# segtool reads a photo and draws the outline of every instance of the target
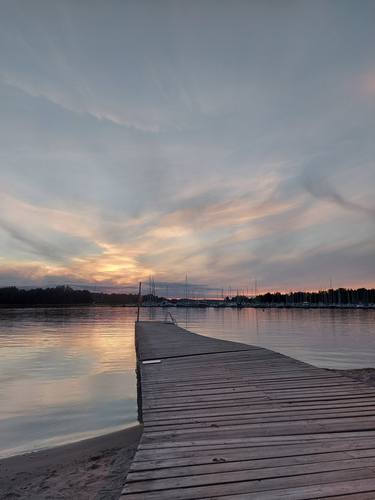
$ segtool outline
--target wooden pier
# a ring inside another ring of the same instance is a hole
[[[195,499],[246,500],[313,499],[317,498],[375,500],[375,389],[363,383],[312,366],[266,349],[197,335],[171,324],[152,322],[141,322],[136,324],[136,342],[138,365],[140,414],[144,424],[144,431],[121,496],[121,500],[191,500]]]

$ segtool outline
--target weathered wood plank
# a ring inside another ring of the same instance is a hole
[[[296,414],[291,411],[281,414],[264,414],[260,416],[254,416],[250,418],[237,416],[237,418],[220,417],[188,419],[175,423],[171,423],[167,422],[154,424],[144,425],[146,431],[155,432],[165,430],[171,431],[185,429],[183,430],[202,429],[216,427],[222,429],[229,425],[244,425],[260,423],[295,422],[307,420],[317,420],[322,418],[327,419],[337,418],[360,417],[368,416],[375,417],[375,407],[368,409],[365,407],[360,410],[348,411],[330,410],[332,411],[315,411],[312,416],[311,411],[307,411]]]
[[[204,498],[218,498],[236,494],[247,494],[242,498],[252,498],[256,499],[260,498],[260,492],[267,492],[269,499],[278,500],[281,496],[276,496],[272,490],[285,490],[305,486],[305,487],[317,485],[321,486],[326,484],[333,483],[345,482],[362,479],[374,479],[375,469],[365,468],[357,468],[355,469],[350,469],[292,476],[280,477],[266,479],[225,483],[218,483],[214,485],[207,485],[185,488],[175,488],[162,490],[134,493],[127,493],[127,500],[192,500]],[[334,495],[342,492],[333,487],[330,489]],[[250,494],[252,493],[257,493],[251,497]],[[126,494],[122,495],[126,498]]]
[[[176,420],[197,418],[204,417],[208,418],[218,416],[255,415],[274,412],[281,413],[285,411],[290,411],[292,405],[288,403],[281,403],[277,404],[272,402],[248,405],[212,408],[208,409],[203,409],[168,411],[161,410],[149,411],[145,414],[144,422],[151,422],[156,424],[159,421],[168,421],[172,422]],[[312,413],[321,409],[358,409],[375,406],[375,398],[368,400],[364,399],[351,401],[339,401],[332,399],[330,401],[322,403],[304,403],[294,402],[292,407],[294,412],[308,410],[312,410]]]
[[[235,461],[257,460],[305,456],[321,453],[323,449],[327,454],[343,451],[348,452],[359,450],[370,450],[371,453],[374,448],[375,439],[370,440],[349,440],[323,442],[305,443],[288,443],[288,446],[277,444],[272,446],[254,447],[226,447],[208,448],[197,450],[183,450],[179,451],[177,456],[161,455],[140,450],[137,456],[137,460],[132,463],[131,471],[146,471],[160,469],[166,469],[176,467],[188,467],[198,465],[209,465],[223,463],[223,464]]]
[[[314,474],[323,472],[353,469],[375,466],[375,462],[374,457],[366,458],[358,457],[355,459],[348,459],[341,457],[341,460],[331,461],[320,461],[311,463],[280,465],[273,467],[264,467],[256,469],[250,469],[232,470],[228,472],[223,471],[203,474],[196,474],[184,476],[173,476],[170,478],[164,478],[158,479],[148,478],[145,480],[128,481],[124,491],[129,493],[154,491],[177,488],[182,488],[212,485],[231,483],[270,478],[279,478],[294,476],[302,474]]]
[[[160,450],[180,449],[184,447],[205,447],[226,446],[230,447],[235,446],[244,446],[248,447],[259,446],[269,446],[278,443],[280,444],[285,443],[306,442],[335,440],[341,438],[346,439],[350,438],[367,439],[375,437],[375,429],[368,431],[359,431],[351,432],[329,433],[299,434],[295,435],[258,436],[246,438],[242,437],[221,437],[209,436],[204,439],[200,439],[195,441],[159,441],[155,446],[155,443],[145,443],[146,433],[143,434],[138,449],[150,450],[156,448]]]
[[[175,478],[180,477],[203,476],[209,474],[225,473],[237,471],[255,470],[262,469],[271,469],[274,467],[282,467],[318,463],[340,461],[351,459],[364,458],[368,457],[375,458],[375,449],[364,449],[362,450],[355,450],[336,452],[315,453],[311,454],[294,455],[287,457],[283,456],[279,458],[257,459],[250,460],[244,459],[228,460],[224,461],[220,460],[206,464],[186,466],[175,466],[159,468],[157,467],[139,472],[131,470],[127,479],[128,482],[141,481],[146,481],[152,479]],[[374,460],[371,460],[370,464],[374,464]]]
[[[284,500],[294,500],[323,499],[328,498],[331,500],[374,500],[375,484],[375,479],[345,481],[326,484],[301,487],[279,490],[275,490],[268,492],[259,492],[255,494],[245,494],[222,496],[212,496],[208,498],[204,498],[201,500],[273,500],[277,499]],[[341,496],[336,496],[338,494]]]

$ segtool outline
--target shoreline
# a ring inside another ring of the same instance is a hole
[[[375,310],[375,304],[347,304],[343,305],[333,304],[311,304],[307,305],[295,304],[276,304],[268,303],[246,304],[238,306],[232,305],[219,306],[214,304],[200,305],[177,305],[172,303],[168,305],[146,305],[142,304],[139,308],[144,309],[156,308],[164,310],[177,308],[180,309],[186,308],[191,309],[206,309],[210,308],[217,309],[228,309],[232,310],[245,309],[302,309],[307,310],[312,309],[317,310],[321,309],[338,310]],[[139,304],[111,304],[94,303],[90,304],[19,304],[0,304],[0,310],[5,309],[62,309],[85,308],[103,308],[107,307],[114,308],[131,308],[136,309]]]
[[[43,450],[0,459],[0,498],[9,499],[31,499],[45,500],[49,499],[100,500],[117,500],[120,495],[129,468],[140,439],[142,432],[142,425],[137,425],[123,430]]]

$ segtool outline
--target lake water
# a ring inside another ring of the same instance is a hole
[[[65,443],[117,430],[136,423],[136,401],[134,333],[135,308],[86,308],[0,309],[0,457]],[[205,335],[267,347],[321,367],[338,368],[354,368],[375,367],[375,310],[241,309],[190,309],[174,308],[172,312],[180,326]],[[143,308],[140,319],[149,320],[165,319],[166,311],[158,308]]]

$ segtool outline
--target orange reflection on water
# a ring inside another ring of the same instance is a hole
[[[134,328],[135,311],[121,308],[55,308],[51,309],[34,309],[0,310],[0,344],[2,356],[0,367],[1,402],[0,421],[0,434],[5,437],[1,442],[0,456],[26,451],[38,447],[59,444],[91,435],[101,434],[136,422],[136,402]]]

